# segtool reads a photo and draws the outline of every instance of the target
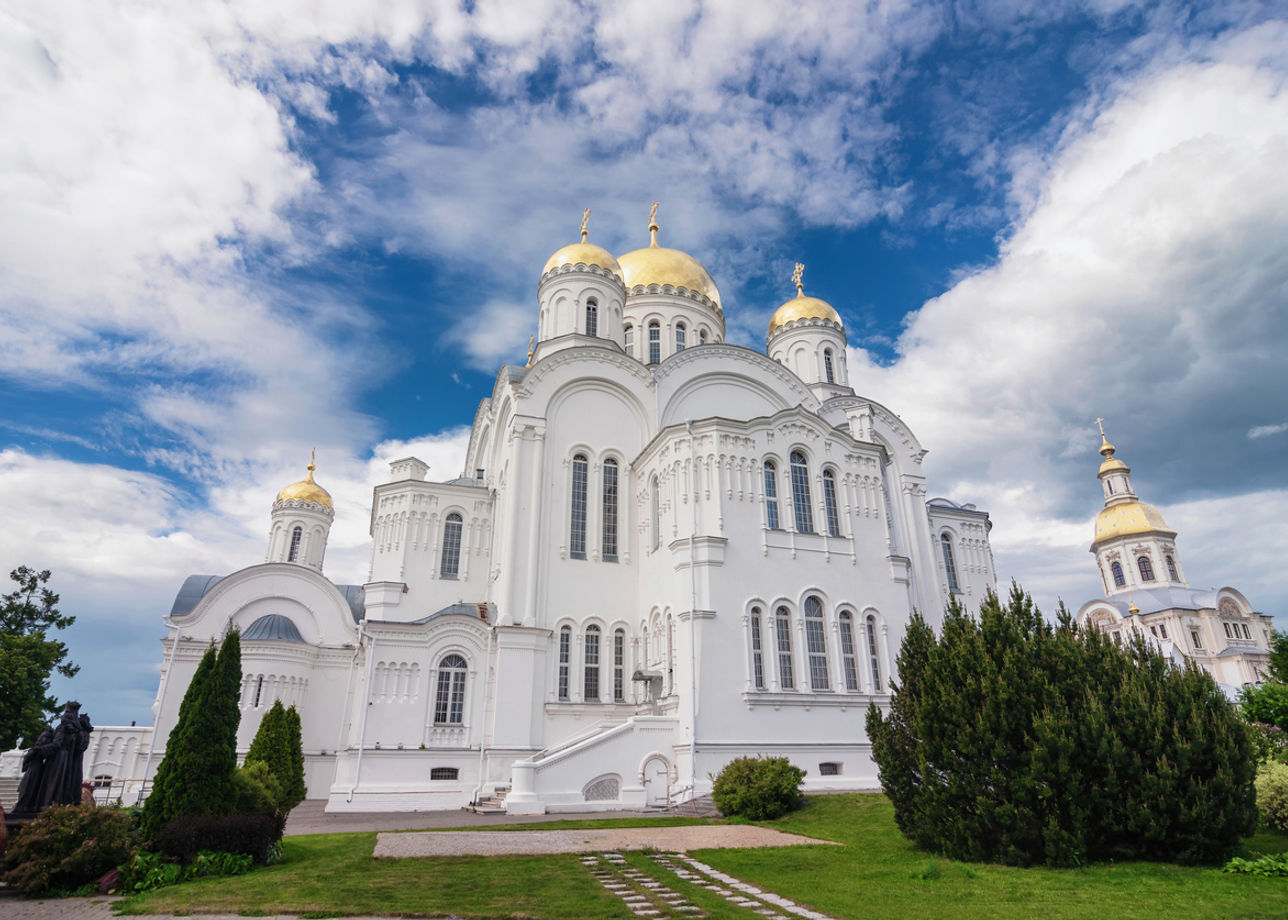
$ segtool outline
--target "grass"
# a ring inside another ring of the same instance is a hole
[[[1219,869],[1136,863],[1096,865],[1074,870],[1020,869],[952,861],[917,851],[897,832],[888,800],[878,794],[811,797],[803,810],[766,826],[837,842],[844,845],[702,851],[693,855],[715,868],[839,918],[935,918],[1005,920],[1012,918],[1152,918],[1166,915],[1247,920],[1288,917],[1288,881],[1220,873]],[[286,838],[283,863],[231,879],[203,879],[123,901],[125,913],[189,912],[204,913],[417,916],[454,915],[475,918],[631,918],[623,902],[603,889],[573,855],[374,860],[375,832]],[[691,898],[715,920],[757,920],[756,915],[668,874],[643,854],[630,853],[627,861]],[[709,820],[670,817],[570,821],[510,826],[506,830],[706,824]],[[1288,852],[1288,834],[1268,832],[1247,839],[1245,849],[1260,852]]]

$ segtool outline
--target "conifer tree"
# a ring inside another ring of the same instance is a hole
[[[265,714],[245,758],[245,763],[263,762],[277,779],[280,788],[278,811],[283,817],[304,798],[303,760],[299,718],[293,706],[288,710],[277,700]]]
[[[283,782],[283,796],[290,809],[304,801],[307,795],[304,767],[304,757],[302,747],[302,727],[300,715],[293,705],[286,711],[291,769],[290,782]]]
[[[867,719],[873,754],[902,832],[921,847],[962,859],[1066,865],[1101,859],[1153,859],[1191,863],[1219,860],[1254,827],[1256,811],[1251,784],[1255,771],[1247,730],[1208,675],[1195,667],[1176,668],[1139,640],[1124,649],[1096,630],[1080,631],[1062,606],[1056,625],[1048,624],[1021,588],[1014,585],[1005,605],[991,593],[974,619],[955,602],[949,606],[939,638],[915,615],[898,657],[901,684],[893,689],[889,716],[872,705]]]

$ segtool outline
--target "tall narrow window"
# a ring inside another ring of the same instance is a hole
[[[442,551],[440,566],[440,576],[445,579],[456,579],[459,574],[459,568],[463,521],[461,514],[453,512],[447,516],[444,526]]]
[[[833,357],[831,349],[825,349],[824,354],[824,363],[825,379],[828,384],[835,383]]]
[[[1181,581],[1173,558],[1171,555],[1166,555],[1165,560],[1170,579],[1174,581]]]
[[[769,529],[780,530],[780,524],[777,491],[777,477],[776,466],[773,461],[765,461],[763,474],[764,480],[764,496],[766,511],[766,522]]]
[[[625,630],[619,629],[614,632],[613,641],[613,698],[615,702],[625,702]]]
[[[1196,630],[1190,630],[1193,646],[1197,650],[1202,650],[1203,646],[1201,640],[1200,633]]]
[[[1148,582],[1154,580],[1154,575],[1151,563],[1148,557],[1141,555],[1137,561],[1142,581]]]
[[[837,537],[841,535],[840,530],[836,483],[833,471],[825,470],[823,474],[823,483],[828,532],[830,536]]]
[[[618,562],[618,515],[619,469],[616,459],[609,459],[604,462],[603,469],[602,496],[602,557],[605,562]]]
[[[790,613],[786,607],[778,607],[775,618],[780,689],[787,690],[794,689],[794,676],[792,660]]]
[[[296,526],[292,532],[288,555],[288,562],[294,562],[298,561],[299,550],[302,539],[302,527]]]
[[[1114,560],[1111,565],[1111,569],[1114,581],[1116,587],[1121,587],[1125,586],[1125,577],[1124,572],[1120,563]]]
[[[814,595],[806,598],[804,608],[807,651],[808,655],[811,687],[814,691],[826,690],[830,688],[822,601]]]
[[[601,632],[598,626],[592,624],[586,628],[584,639],[584,665],[583,698],[585,702],[600,702],[600,642]]]
[[[796,530],[801,533],[813,533],[812,515],[807,462],[803,452],[793,451],[790,456],[791,479],[793,508]]]
[[[597,302],[593,297],[587,301],[585,316],[585,335],[593,337],[597,337]]]
[[[628,356],[635,357],[634,350],[634,343],[635,331],[633,325],[627,324],[624,329],[624,333],[625,351]]]
[[[756,690],[765,690],[765,684],[763,658],[763,645],[761,619],[761,609],[753,606],[750,617],[750,633],[752,657],[753,685]]]
[[[588,460],[584,454],[578,454],[573,457],[572,468],[571,517],[570,536],[570,556],[574,559],[586,559],[586,527],[588,476]]]
[[[708,340],[708,333],[706,328],[700,328],[699,333],[699,345],[706,344]]]
[[[570,668],[571,646],[571,628],[565,625],[561,628],[559,636],[558,700],[565,701],[570,700]]]
[[[675,327],[675,348],[676,352],[684,351],[686,345],[686,326],[682,323],[677,323]]]
[[[657,476],[652,476],[650,483],[650,503],[651,537],[652,549],[657,550],[660,545],[661,532],[660,527],[660,490]]]
[[[851,614],[843,610],[838,616],[843,667],[847,690],[858,691],[859,687],[853,626]]]
[[[434,715],[434,724],[443,724],[458,725],[463,724],[463,715],[467,666],[465,661],[460,655],[452,654],[445,657],[439,662]]]
[[[955,594],[960,592],[955,561],[950,536],[945,532],[941,537],[942,554],[950,592]]]
[[[661,359],[661,331],[660,324],[656,321],[652,321],[648,327],[648,363],[653,364],[659,363]]]
[[[882,692],[881,668],[877,642],[876,623],[875,617],[869,615],[866,619],[866,632],[873,688],[873,692]]]

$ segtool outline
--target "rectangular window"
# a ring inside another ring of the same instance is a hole
[[[823,619],[807,616],[805,621],[807,649],[809,659],[811,688],[816,691],[830,689]]]
[[[838,762],[824,762],[819,764],[819,774],[823,776],[835,776],[841,774],[841,764]]]
[[[1159,624],[1160,635],[1162,639],[1168,639],[1168,636],[1165,624]]]
[[[589,627],[585,635],[584,660],[584,702],[599,702],[600,698],[599,688],[600,676],[599,670],[600,662],[600,634],[597,627]]]
[[[625,347],[625,351],[628,356],[634,358],[634,326],[627,325],[624,331]]]
[[[754,688],[758,690],[765,689],[762,640],[760,615],[760,611],[757,607],[752,613],[750,622],[752,651],[753,676]]]
[[[459,776],[459,772],[458,768],[446,767],[433,767],[430,772],[430,781],[453,781],[457,780]]]
[[[619,630],[614,635],[614,700],[618,702],[625,702],[625,681],[624,677],[625,669],[625,633]]]
[[[794,676],[792,660],[790,625],[790,618],[785,608],[780,608],[776,619],[779,668],[780,688],[784,690],[794,689]]]
[[[1249,628],[1246,624],[1242,624],[1243,637],[1248,640],[1251,640],[1251,637]]]
[[[882,684],[875,626],[875,621],[873,617],[868,617],[866,621],[866,630],[874,692],[882,692]]]
[[[840,531],[838,505],[835,478],[831,471],[825,471],[823,480],[826,516],[829,535],[835,537],[840,537]]]
[[[1227,638],[1234,638],[1231,631],[1231,625],[1227,622],[1222,622]]]
[[[848,613],[842,613],[840,620],[840,637],[843,665],[847,689],[851,691],[859,691],[859,686],[854,638],[851,618]]]
[[[619,489],[618,466],[615,460],[609,460],[604,462],[603,471],[602,520],[602,557],[605,562],[618,562],[618,493]]]
[[[766,463],[764,467],[764,487],[767,528],[776,530],[780,529],[779,512],[776,485],[776,467],[771,463]]]
[[[804,455],[799,452],[792,452],[790,459],[790,472],[793,506],[796,530],[800,533],[813,533],[812,514],[807,465]]]
[[[649,363],[654,364],[659,363],[661,359],[660,344],[660,327],[658,323],[653,323],[649,326],[648,335]]]
[[[1197,650],[1203,650],[1200,634],[1197,630],[1191,630],[1191,635],[1193,647]]]
[[[578,455],[573,460],[572,469],[571,521],[570,536],[570,556],[574,559],[586,559],[586,533],[588,462],[584,455]]]
[[[560,631],[559,648],[558,695],[559,700],[565,701],[569,700],[570,647],[571,631],[566,627]]]

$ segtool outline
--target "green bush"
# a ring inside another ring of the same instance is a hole
[[[799,807],[804,802],[800,787],[806,772],[792,765],[785,757],[745,758],[734,759],[724,767],[714,781],[713,798],[716,808],[725,816],[740,816],[753,820],[768,820],[777,818]]]
[[[1259,768],[1255,779],[1256,798],[1260,823],[1266,827],[1283,831],[1288,830],[1288,765],[1277,761],[1264,761]]]
[[[178,819],[165,826],[156,841],[163,855],[188,864],[202,851],[243,854],[251,857],[256,864],[268,864],[274,852],[274,846],[281,836],[280,826],[275,816],[268,814],[235,813],[223,815],[201,815]]]
[[[168,860],[160,853],[138,850],[129,862],[121,867],[119,890],[128,893],[140,893],[202,877],[242,875],[251,870],[254,862],[249,855],[200,851],[187,865]]]
[[[294,708],[285,709],[279,700],[265,713],[245,758],[244,768],[257,763],[267,768],[274,777],[275,799],[283,818],[305,798],[305,789],[300,720]]]
[[[1146,859],[1185,863],[1222,862],[1256,824],[1254,750],[1248,728],[1207,674],[1192,666],[1179,669],[1140,642],[1123,649],[1098,630],[1078,630],[1062,607],[1058,625],[1048,624],[1021,588],[1013,586],[1007,604],[990,592],[975,619],[955,602],[948,608],[939,638],[919,615],[910,622],[898,659],[899,684],[892,692],[888,717],[873,704],[866,719],[874,757],[901,831],[918,846],[959,860],[1067,866],[1098,860]]]
[[[10,840],[5,858],[9,867],[3,880],[27,897],[37,897],[59,892],[71,891],[96,880],[117,866],[129,860],[137,844],[133,818],[126,810],[88,805],[55,805],[43,810],[20,832]]]
[[[1252,859],[1234,857],[1221,870],[1226,873],[1239,874],[1247,874],[1264,877],[1277,877],[1288,876],[1288,853],[1260,855]]]
[[[1249,726],[1254,746],[1255,756],[1258,762],[1272,760],[1288,764],[1288,733],[1276,725],[1262,722],[1251,722]]]
[[[1258,722],[1272,724],[1288,732],[1288,684],[1276,683],[1267,683],[1259,687],[1245,686],[1241,692],[1240,705],[1245,718],[1250,722]]]

